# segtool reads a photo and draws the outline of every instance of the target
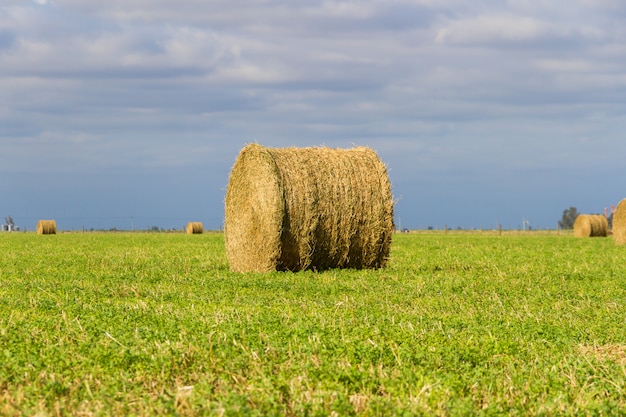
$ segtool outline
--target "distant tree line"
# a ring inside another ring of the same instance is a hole
[[[567,209],[563,211],[562,217],[558,224],[560,229],[572,229],[576,218],[580,214],[576,207],[571,206]]]

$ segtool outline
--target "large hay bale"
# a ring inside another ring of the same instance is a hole
[[[621,245],[626,244],[626,199],[622,199],[619,203],[613,215],[612,226],[613,237],[616,244]]]
[[[231,270],[239,272],[296,271],[307,269],[322,270],[332,268],[382,268],[388,259],[393,231],[393,202],[390,183],[386,168],[373,150],[362,146],[350,149],[310,148],[266,148],[257,144],[250,144],[241,151],[231,171],[225,199],[225,238],[227,255]]]
[[[186,228],[186,234],[202,234],[203,232],[203,224],[200,222],[188,222]]]
[[[39,220],[37,224],[37,234],[56,234],[56,224],[55,220]]]
[[[577,237],[604,237],[608,236],[608,221],[603,215],[591,214],[581,214],[576,217],[573,227],[574,229],[574,235]]]

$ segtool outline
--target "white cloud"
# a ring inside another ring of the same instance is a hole
[[[586,61],[579,59],[542,59],[537,62],[538,68],[549,71],[563,73],[588,73],[600,71],[603,71],[602,66],[596,62]]]
[[[566,33],[547,22],[532,17],[509,15],[484,15],[470,18],[450,21],[442,28],[438,30],[435,40],[440,43],[467,45],[476,44],[501,44],[537,42],[545,39],[565,37]]]
[[[597,10],[602,12],[617,13],[626,13],[626,5],[623,1],[619,0],[579,0],[580,4],[586,8],[593,10]]]

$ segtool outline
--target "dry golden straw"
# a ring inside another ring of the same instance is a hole
[[[373,150],[362,146],[350,149],[312,148],[266,148],[257,144],[250,144],[241,151],[231,171],[225,201],[225,235],[227,255],[231,270],[236,272],[297,271],[306,269],[321,270],[332,268],[382,268],[388,259],[393,231],[393,202],[390,183],[386,168]]]
[[[603,215],[591,214],[579,214],[576,219],[573,226],[574,230],[574,235],[577,237],[604,237],[608,236],[608,221]]]
[[[612,231],[614,240],[617,245],[621,245],[626,244],[626,199],[622,199],[619,203],[613,216]]]
[[[55,220],[39,220],[37,224],[37,234],[45,234],[43,235],[52,234],[56,234],[56,224]]]
[[[188,222],[186,228],[186,234],[202,234],[203,232],[203,224],[200,222]]]

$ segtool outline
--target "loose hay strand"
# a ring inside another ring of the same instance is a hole
[[[57,229],[55,220],[39,220],[37,224],[37,234],[56,234]]]
[[[203,224],[200,222],[188,222],[186,228],[186,234],[202,234],[203,232]]]
[[[378,268],[384,266],[388,258],[393,230],[393,200],[386,168],[373,150],[363,147],[349,149],[313,148],[266,148],[252,143],[242,150],[231,172],[225,202],[225,230],[227,253],[232,271],[258,271],[342,268]]]
[[[608,221],[603,215],[591,214],[579,214],[575,220],[573,228],[575,237],[604,237],[608,236]]]

